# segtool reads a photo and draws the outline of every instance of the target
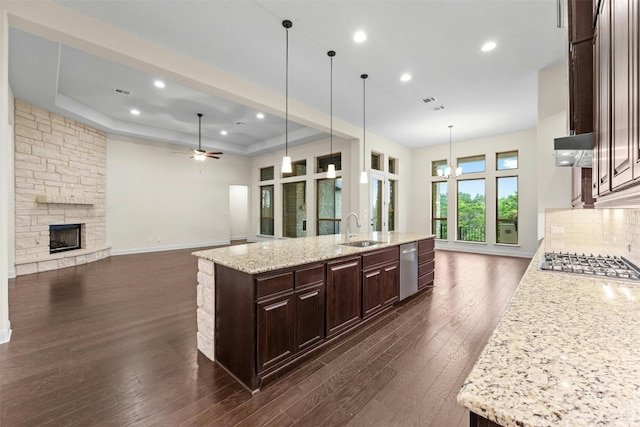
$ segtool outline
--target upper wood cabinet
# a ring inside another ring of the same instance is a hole
[[[637,198],[640,191],[640,129],[640,109],[639,42],[640,8],[637,0],[602,0],[597,15],[594,44],[595,134],[596,147],[593,182],[593,189],[598,195],[596,206],[624,206],[629,200]]]

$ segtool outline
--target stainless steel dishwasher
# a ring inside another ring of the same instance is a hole
[[[417,242],[413,242],[401,245],[400,246],[400,292],[399,299],[402,300],[416,293],[418,289],[418,271]]]

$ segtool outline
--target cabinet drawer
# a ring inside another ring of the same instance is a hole
[[[435,239],[431,238],[429,239],[422,240],[418,242],[418,253],[422,253],[434,250]]]
[[[256,279],[256,293],[258,299],[266,296],[293,289],[294,283],[294,276],[292,272],[278,274],[258,277]]]
[[[431,272],[426,274],[418,277],[418,289],[421,289],[428,286],[433,286],[434,277],[434,273],[433,271]]]
[[[311,266],[295,271],[295,287],[300,288],[309,285],[324,282],[324,265],[322,264]]]
[[[434,252],[432,249],[432,251],[421,253],[419,253],[418,258],[418,264],[423,264],[434,260]]]
[[[362,268],[364,269],[368,267],[392,261],[397,261],[399,258],[399,247],[397,246],[392,247],[374,251],[369,253],[362,254]]]
[[[434,270],[434,261],[430,261],[428,262],[423,264],[419,264],[418,269],[418,275],[419,277],[424,275],[428,273],[432,273]]]

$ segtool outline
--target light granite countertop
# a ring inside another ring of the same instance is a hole
[[[474,413],[504,426],[640,426],[640,283],[611,280],[538,270],[539,259],[544,252],[544,243],[534,257],[507,309],[457,396],[459,403]]]
[[[194,252],[193,255],[241,271],[251,274],[255,274],[334,258],[362,253],[390,246],[398,245],[433,237],[433,235],[421,233],[408,233],[392,232],[386,233],[375,232],[371,233],[362,233],[352,236],[350,241],[373,240],[381,243],[363,248],[341,245],[344,241],[344,235],[342,234],[275,240],[226,247]]]

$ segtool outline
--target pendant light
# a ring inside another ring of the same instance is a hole
[[[201,147],[201,121],[203,114],[198,112],[197,116],[198,116],[199,129],[198,142],[199,142],[198,146],[198,150],[194,152],[193,157],[196,161],[204,161],[206,158],[205,152]]]
[[[282,173],[291,173],[292,171],[291,159],[288,155],[288,79],[289,57],[289,44],[288,31],[292,26],[292,22],[289,20],[283,20],[282,25],[286,31],[286,61],[285,84],[285,155],[282,161]]]
[[[452,137],[451,139],[453,125],[449,125],[450,136],[449,141],[449,147],[450,149],[448,165],[444,168],[444,172],[441,167],[438,170],[438,176],[447,179],[451,178],[455,179],[462,174],[462,167],[457,167],[452,175],[452,167],[450,166],[452,163]]]
[[[333,65],[333,58],[337,53],[331,49],[327,54],[330,58],[330,162],[333,156],[332,144],[333,136],[333,124],[332,126],[333,118],[332,109],[333,101],[332,103],[333,89],[333,71],[332,73]],[[336,172],[334,163],[329,163],[327,173],[327,178],[331,179],[336,178]]]
[[[363,82],[363,169],[361,173],[360,180],[360,184],[368,184],[368,176],[365,168],[366,154],[366,87],[365,83],[368,76],[367,74],[362,74],[361,78]]]

